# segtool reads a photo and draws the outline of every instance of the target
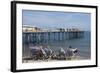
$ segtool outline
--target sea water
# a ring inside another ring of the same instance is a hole
[[[65,50],[70,46],[73,48],[77,48],[79,53],[79,56],[84,58],[85,59],[90,59],[91,57],[91,32],[89,31],[84,31],[84,36],[83,37],[70,39],[59,41],[51,41],[39,43],[35,44],[35,45],[39,46],[40,45],[44,47],[47,47],[51,49],[56,53],[61,49],[59,48],[63,48]],[[27,50],[24,50],[23,52],[23,56],[29,56],[30,54],[29,47],[31,46],[29,44],[27,45],[23,45],[23,48]]]

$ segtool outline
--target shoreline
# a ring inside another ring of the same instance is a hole
[[[71,61],[82,60],[86,60],[86,58],[79,56],[74,56],[72,57],[66,57],[66,59],[65,60],[61,59],[62,60],[53,59],[55,60],[48,58],[50,59],[40,60],[32,60],[34,59],[26,60],[22,60],[22,63],[38,63],[45,62],[49,62],[62,61]]]

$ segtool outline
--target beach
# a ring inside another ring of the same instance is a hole
[[[84,60],[88,60],[86,58],[78,56],[74,56],[76,57],[69,57],[71,58],[67,57],[66,58],[65,60],[54,60],[50,59],[42,60],[34,60],[32,59],[28,60],[30,59],[26,60],[22,60],[23,62],[21,63],[33,63],[46,62],[52,62],[63,61],[67,61],[65,62],[69,61],[73,61]]]

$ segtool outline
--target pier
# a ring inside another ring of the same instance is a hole
[[[79,28],[66,29],[62,28],[50,29],[44,29],[33,26],[25,25],[23,25],[23,31],[22,36],[23,34],[22,39],[23,37],[23,43],[34,43],[32,44],[37,43],[47,42],[58,41],[65,41],[70,39],[79,38],[83,37],[84,35],[84,31],[77,29]]]
[[[23,32],[23,43],[37,43],[41,42],[39,43],[46,42],[59,41],[65,41],[71,39],[80,38],[84,36],[84,31],[45,31],[43,32]]]

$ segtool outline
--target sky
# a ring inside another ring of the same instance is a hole
[[[44,11],[30,10],[23,10],[22,15],[22,21],[23,19],[22,24],[25,25],[30,25],[45,29],[50,29],[63,28],[67,29],[68,28],[77,28],[81,30],[88,31],[90,31],[91,27],[90,29],[91,21],[91,14],[87,13],[84,13],[80,12],[82,13],[74,12],[65,12],[55,11],[57,12],[53,11]]]

